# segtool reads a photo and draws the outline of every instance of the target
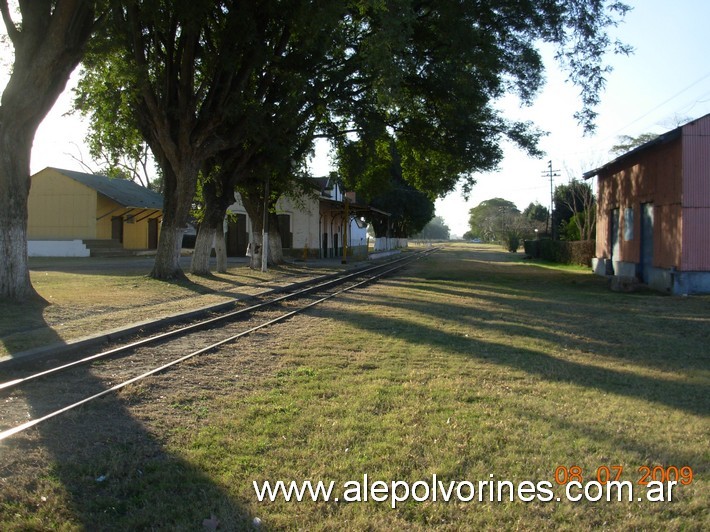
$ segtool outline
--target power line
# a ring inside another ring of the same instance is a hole
[[[700,78],[684,88],[675,94],[654,107],[650,110],[626,125],[620,128],[614,133],[611,135],[615,135],[620,132],[643,119],[678,96],[706,79],[710,76],[710,71]]]

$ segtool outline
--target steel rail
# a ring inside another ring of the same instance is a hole
[[[413,260],[420,254],[426,254],[434,249],[419,251],[413,256],[403,257],[387,263],[370,267],[341,276],[288,293],[248,307],[203,320],[169,331],[154,335],[98,353],[52,368],[20,378],[0,383],[0,390],[6,390],[46,376],[97,360],[119,354],[140,347],[188,333],[194,330],[207,327],[216,323],[242,315],[328,286],[346,281],[354,277],[359,277],[370,272],[384,268],[389,265]],[[315,282],[327,276],[314,278]]]
[[[119,390],[129,385],[166,370],[185,361],[208,352],[261,329],[282,321],[348,291],[352,290],[402,268],[409,262],[390,268],[364,280],[327,295],[312,302],[248,329],[171,361],[158,367],[115,385],[107,389],[35,419],[30,420],[7,430],[0,432],[0,442],[12,436],[69,411]],[[419,259],[427,252],[437,250],[435,248],[410,258],[412,262]],[[381,266],[387,266],[393,263],[389,263]]]

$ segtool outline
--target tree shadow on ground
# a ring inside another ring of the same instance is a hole
[[[501,334],[526,340],[542,340],[566,349],[578,349],[618,360],[628,361],[663,370],[680,371],[707,370],[710,359],[706,347],[710,337],[710,298],[674,298],[653,294],[622,294],[609,291],[604,280],[591,275],[566,274],[532,267],[513,268],[503,277],[496,275],[496,282],[492,282],[490,274],[477,275],[468,282],[438,281],[427,278],[420,280],[387,280],[393,286],[404,288],[412,298],[407,304],[417,308],[422,315],[434,314],[458,321],[463,326],[486,330],[497,329]],[[450,304],[437,304],[430,301],[442,297],[461,302],[456,312],[449,312]]]
[[[339,309],[336,313],[317,307],[308,311],[310,315],[328,320],[344,321],[350,326],[372,333],[373,337],[393,337],[418,346],[427,345],[432,353],[458,356],[523,372],[534,377],[528,387],[534,387],[536,379],[565,386],[571,385],[589,389],[600,399],[610,394],[672,408],[684,413],[700,416],[709,416],[710,410],[710,387],[707,382],[682,382],[591,365],[543,353],[534,349],[516,348],[491,342],[422,325],[420,320],[413,321],[357,310],[357,301],[353,300],[346,310]],[[569,418],[564,410],[552,408],[547,412],[547,404],[539,409],[526,409],[521,397],[511,396],[508,408],[515,409],[517,417],[548,424],[552,434],[567,433],[577,438],[585,438],[636,454],[641,462],[648,459],[649,453],[653,456],[666,459],[669,464],[697,463],[697,456],[647,441],[642,441],[636,436],[618,430],[615,424],[596,423],[592,419],[581,422]],[[387,304],[386,300],[371,297],[372,305]],[[497,328],[500,333],[505,333],[504,328]],[[436,310],[430,310],[430,314],[436,315]]]
[[[589,364],[567,359],[562,355],[557,357],[532,348],[513,347],[478,339],[474,336],[455,335],[439,329],[422,325],[421,320],[406,320],[392,317],[376,316],[355,309],[355,305],[351,305],[351,310],[338,313],[338,317],[365,330],[386,335],[394,335],[417,344],[427,343],[433,349],[479,359],[527,372],[547,381],[575,384],[601,391],[644,400],[664,405],[698,415],[710,415],[710,387],[707,383],[695,382],[682,382]],[[466,309],[434,304],[430,302],[417,305],[409,302],[406,309],[424,311],[430,316],[437,316],[437,308],[446,312],[439,315],[443,321],[451,318],[452,313],[462,315]],[[494,331],[501,335],[511,334],[510,325],[503,323],[489,323],[484,320],[474,320],[473,324],[466,323],[466,330],[472,333],[478,328]],[[393,305],[388,301],[372,302],[378,305]],[[524,334],[530,331],[524,328],[519,332]],[[548,340],[556,337],[548,335]],[[702,360],[697,365],[704,366]]]
[[[4,301],[0,302],[0,344],[4,348],[5,356],[0,350],[0,382],[7,380],[6,373],[12,370],[16,356],[39,343],[47,345],[60,345],[64,342],[54,330],[49,326],[44,317],[46,308],[51,304],[38,297],[22,303],[16,303]]]
[[[205,519],[208,530],[219,521],[221,529],[232,530],[250,528],[251,516],[204,472],[171,451],[141,420],[134,417],[126,406],[133,401],[140,401],[149,384],[138,384],[119,395],[110,394],[0,442],[0,475],[6,488],[0,498],[0,528],[80,528],[88,530],[132,530],[177,529],[201,530]],[[64,377],[43,381],[11,393],[17,402],[26,401],[30,416],[37,418],[55,409],[106,389],[88,367]]]

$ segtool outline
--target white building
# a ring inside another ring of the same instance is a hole
[[[367,254],[368,244],[367,226],[362,216],[367,212],[375,212],[381,215],[387,214],[356,202],[355,193],[348,192],[344,193],[337,183],[328,178],[314,178],[314,195],[301,197],[296,200],[283,196],[276,203],[276,212],[279,222],[279,228],[285,255],[300,258],[334,258],[343,256],[343,243],[347,219],[347,256],[365,258]],[[242,203],[241,197],[236,193],[236,202],[227,209],[234,221],[228,222],[228,229],[226,237],[228,255],[234,256],[244,255],[253,230],[251,222]]]

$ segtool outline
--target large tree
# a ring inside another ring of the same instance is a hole
[[[80,88],[77,105],[91,115],[95,138],[110,145],[113,151],[130,151],[138,142],[133,135],[115,135],[116,130],[138,131],[150,146],[162,170],[165,196],[163,227],[153,277],[165,278],[182,275],[178,262],[180,241],[200,173],[205,180],[205,208],[211,211],[204,215],[192,270],[204,274],[209,267],[205,257],[226,205],[230,205],[234,187],[248,173],[248,164],[267,168],[260,179],[276,172],[292,157],[282,149],[284,145],[298,152],[306,134],[313,135],[313,123],[322,116],[335,87],[341,88],[338,98],[348,97],[338,79],[351,76],[342,66],[354,29],[345,22],[352,9],[345,4],[331,0],[264,1],[259,3],[200,0],[189,6],[141,1],[121,2],[126,7],[115,10],[110,33],[92,52]]]
[[[510,4],[490,1],[425,3],[397,2],[397,16],[390,11],[395,3],[385,2],[372,12],[366,44],[381,40],[388,43],[383,60],[385,68],[342,113],[344,135],[337,137],[339,166],[350,187],[359,190],[373,190],[387,182],[386,172],[380,171],[390,166],[393,156],[391,146],[395,146],[403,180],[433,198],[449,193],[459,184],[467,195],[475,182],[474,173],[495,170],[502,157],[501,142],[508,139],[533,156],[539,155],[537,144],[541,133],[534,124],[511,121],[497,110],[496,101],[507,93],[516,93],[523,104],[531,103],[544,80],[544,68],[538,48],[540,41],[557,45],[557,58],[567,70],[570,80],[580,87],[582,104],[576,116],[586,131],[594,130],[595,109],[608,69],[602,62],[603,53],[611,49],[626,54],[629,49],[610,38],[607,32],[628,9],[623,3],[596,0],[539,2],[530,0]],[[395,41],[386,41],[390,31],[398,36]]]
[[[394,137],[401,160],[403,180],[432,198],[452,190],[459,181],[467,191],[473,183],[472,172],[494,169],[503,155],[499,144],[506,137],[534,155],[539,134],[534,125],[509,121],[494,108],[497,99],[514,90],[525,104],[531,102],[543,79],[543,67],[537,47],[542,40],[558,45],[559,58],[582,93],[582,109],[578,116],[585,128],[593,128],[594,108],[604,81],[603,54],[611,49],[628,51],[610,40],[607,31],[628,9],[617,1],[584,0],[542,2],[527,0],[510,5],[496,1],[423,3],[410,0],[357,0],[346,3],[334,0],[309,0],[246,2],[196,0],[176,7],[166,3],[126,0],[116,14],[109,40],[122,46],[110,59],[106,71],[129,73],[112,85],[113,94],[126,95],[138,118],[138,126],[163,169],[165,184],[165,215],[154,275],[166,278],[180,273],[176,252],[201,167],[215,154],[249,142],[263,122],[234,119],[246,89],[253,81],[257,90],[268,85],[280,62],[301,45],[292,42],[292,35],[326,34],[334,28],[346,37],[333,48],[324,42],[326,53],[305,54],[298,70],[305,77],[322,72],[335,73],[347,81],[322,89],[329,95],[309,101],[328,111],[319,133],[344,143],[364,141],[367,147]],[[319,29],[300,23],[323,12],[336,13]],[[303,95],[294,89],[278,107],[295,105]],[[111,77],[98,76],[102,88]],[[261,103],[263,94],[251,100]]]
[[[501,198],[493,198],[482,202],[469,210],[469,219],[470,235],[479,238],[484,242],[488,242],[501,239],[512,221],[522,216],[514,203]]]
[[[561,236],[568,240],[590,240],[594,238],[595,232],[595,213],[596,201],[592,187],[589,183],[572,178],[568,184],[558,185],[555,189],[554,194],[555,206],[552,213],[553,227],[553,236]]]
[[[105,123],[110,114],[105,109],[128,109],[127,113],[117,111],[116,116],[126,119],[129,126],[138,130],[149,145],[162,171],[164,202],[164,216],[155,264],[152,273],[155,278],[167,279],[183,276],[178,260],[180,247],[196,188],[199,174],[218,153],[241,147],[254,133],[249,114],[241,113],[244,99],[260,100],[260,92],[268,83],[268,72],[263,65],[279,61],[287,46],[290,27],[285,22],[291,13],[280,9],[276,1],[255,3],[232,0],[198,0],[172,3],[127,0],[116,3],[105,39],[97,45],[86,64],[86,71],[80,86],[79,105],[92,112],[94,120]]]
[[[414,238],[432,240],[449,240],[450,236],[450,230],[441,216],[435,216],[422,230],[422,231],[414,236]]]
[[[243,90],[250,96],[236,99],[229,110],[230,119],[224,124],[227,131],[232,127],[240,129],[249,123],[249,134],[241,144],[226,150],[213,159],[211,169],[204,174],[206,181],[204,190],[219,192],[204,195],[205,216],[200,226],[191,269],[194,273],[207,273],[209,269],[209,254],[214,238],[221,245],[222,235],[221,229],[226,209],[233,201],[236,187],[252,222],[252,249],[261,248],[265,185],[268,181],[269,197],[265,203],[272,208],[282,194],[296,195],[307,183],[301,170],[312,148],[314,139],[327,117],[328,105],[345,94],[344,85],[351,86],[353,69],[344,68],[346,50],[352,39],[348,27],[340,24],[348,8],[342,4],[330,4],[330,9],[305,10],[293,9],[284,15],[284,25],[291,28],[282,39],[279,59],[259,66],[265,75],[255,77]],[[276,224],[269,224],[269,262],[280,263],[282,252]],[[252,254],[252,266],[261,267],[260,256]],[[292,7],[304,4],[294,3]]]
[[[30,187],[30,160],[32,144],[37,128],[64,89],[71,73],[82,58],[86,43],[96,28],[98,20],[96,1],[83,0],[19,0],[20,20],[14,20],[7,0],[0,0],[0,9],[7,34],[14,49],[14,61],[11,75],[3,93],[0,108],[0,258],[0,298],[20,301],[36,295],[30,281],[27,259],[27,203]]]

